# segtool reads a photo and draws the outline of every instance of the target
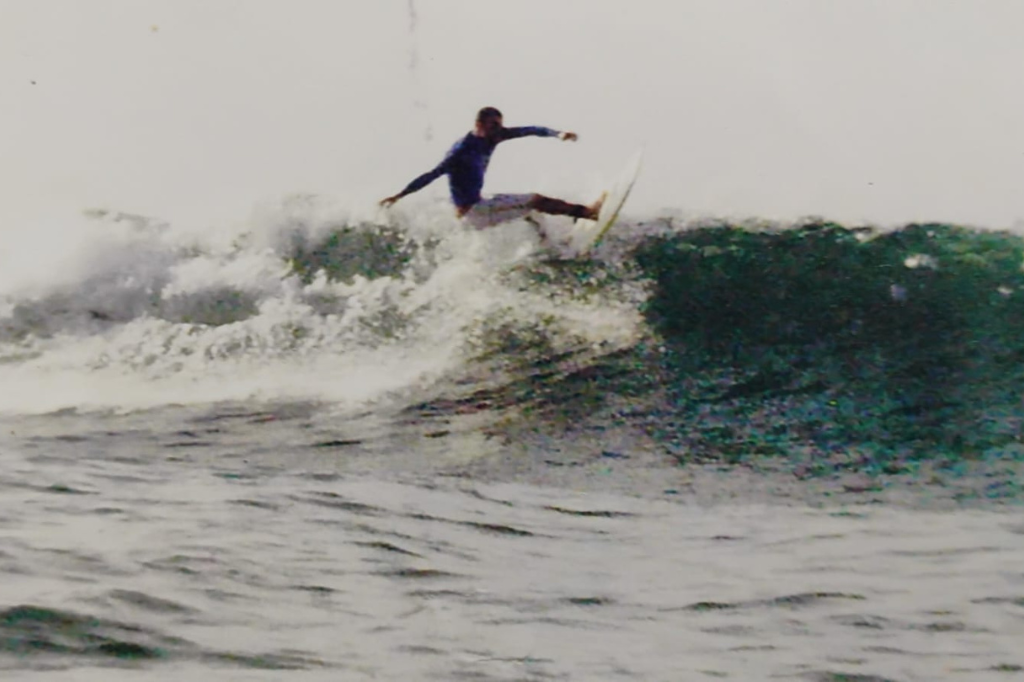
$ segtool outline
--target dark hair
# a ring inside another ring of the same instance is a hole
[[[480,109],[477,115],[477,122],[482,122],[482,121],[498,117],[502,117],[501,111],[494,107],[488,106]]]

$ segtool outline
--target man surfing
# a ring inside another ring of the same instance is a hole
[[[574,204],[537,194],[499,194],[485,198],[481,196],[485,173],[494,149],[501,142],[526,136],[555,137],[565,141],[576,141],[577,135],[572,132],[562,132],[539,126],[504,128],[502,112],[493,107],[485,107],[478,112],[474,129],[454,144],[441,162],[433,169],[417,177],[400,192],[381,201],[380,206],[388,207],[403,197],[421,189],[443,175],[448,175],[451,198],[458,216],[478,228],[488,227],[507,221],[526,217],[531,211],[593,220],[597,218],[601,205],[601,199],[589,206]]]

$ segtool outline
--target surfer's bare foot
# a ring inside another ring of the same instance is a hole
[[[588,218],[592,220],[597,220],[604,202],[607,197],[607,192],[603,192],[595,203],[588,207],[589,214]]]
[[[607,196],[607,192],[603,192],[598,200],[589,206],[585,207],[585,213],[581,216],[577,217],[576,220],[583,219],[595,221],[599,218],[601,208]]]

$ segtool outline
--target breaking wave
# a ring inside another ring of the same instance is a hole
[[[590,260],[562,259],[541,247],[534,227],[525,221],[478,233],[457,225],[445,206],[361,217],[312,197],[294,197],[237,228],[191,232],[144,218],[98,211],[32,258],[8,250],[0,292],[0,380],[6,388],[0,406],[7,413],[91,407],[127,410],[171,404],[240,400],[319,400],[338,409],[447,404],[463,399],[495,409],[530,406],[530,418],[549,424],[572,415],[608,419],[611,403],[680,457],[724,459],[797,450],[893,465],[893,454],[981,452],[1020,447],[1024,314],[1024,241],[1018,235],[937,224],[919,224],[885,230],[809,220],[794,225],[689,223],[666,217],[622,224]],[[569,224],[555,221],[546,226],[556,235]]]
[[[309,398],[353,405],[395,394],[414,393],[464,374],[474,357],[494,353],[494,345],[538,342],[556,353],[587,344],[627,343],[641,320],[630,287],[564,296],[529,281],[527,270],[538,258],[536,230],[525,223],[490,232],[467,232],[444,210],[408,217],[396,212],[385,222],[361,219],[309,197],[297,197],[256,217],[242,228],[207,234],[186,231],[143,217],[96,211],[73,229],[56,231],[61,242],[28,252],[7,251],[0,288],[0,381],[10,387],[0,405],[7,412],[92,407],[127,409],[173,403],[197,403],[221,400]]]

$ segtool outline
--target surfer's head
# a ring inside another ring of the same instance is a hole
[[[492,139],[496,138],[503,128],[503,117],[501,111],[494,107],[485,107],[480,109],[477,115],[475,129],[476,135]]]

